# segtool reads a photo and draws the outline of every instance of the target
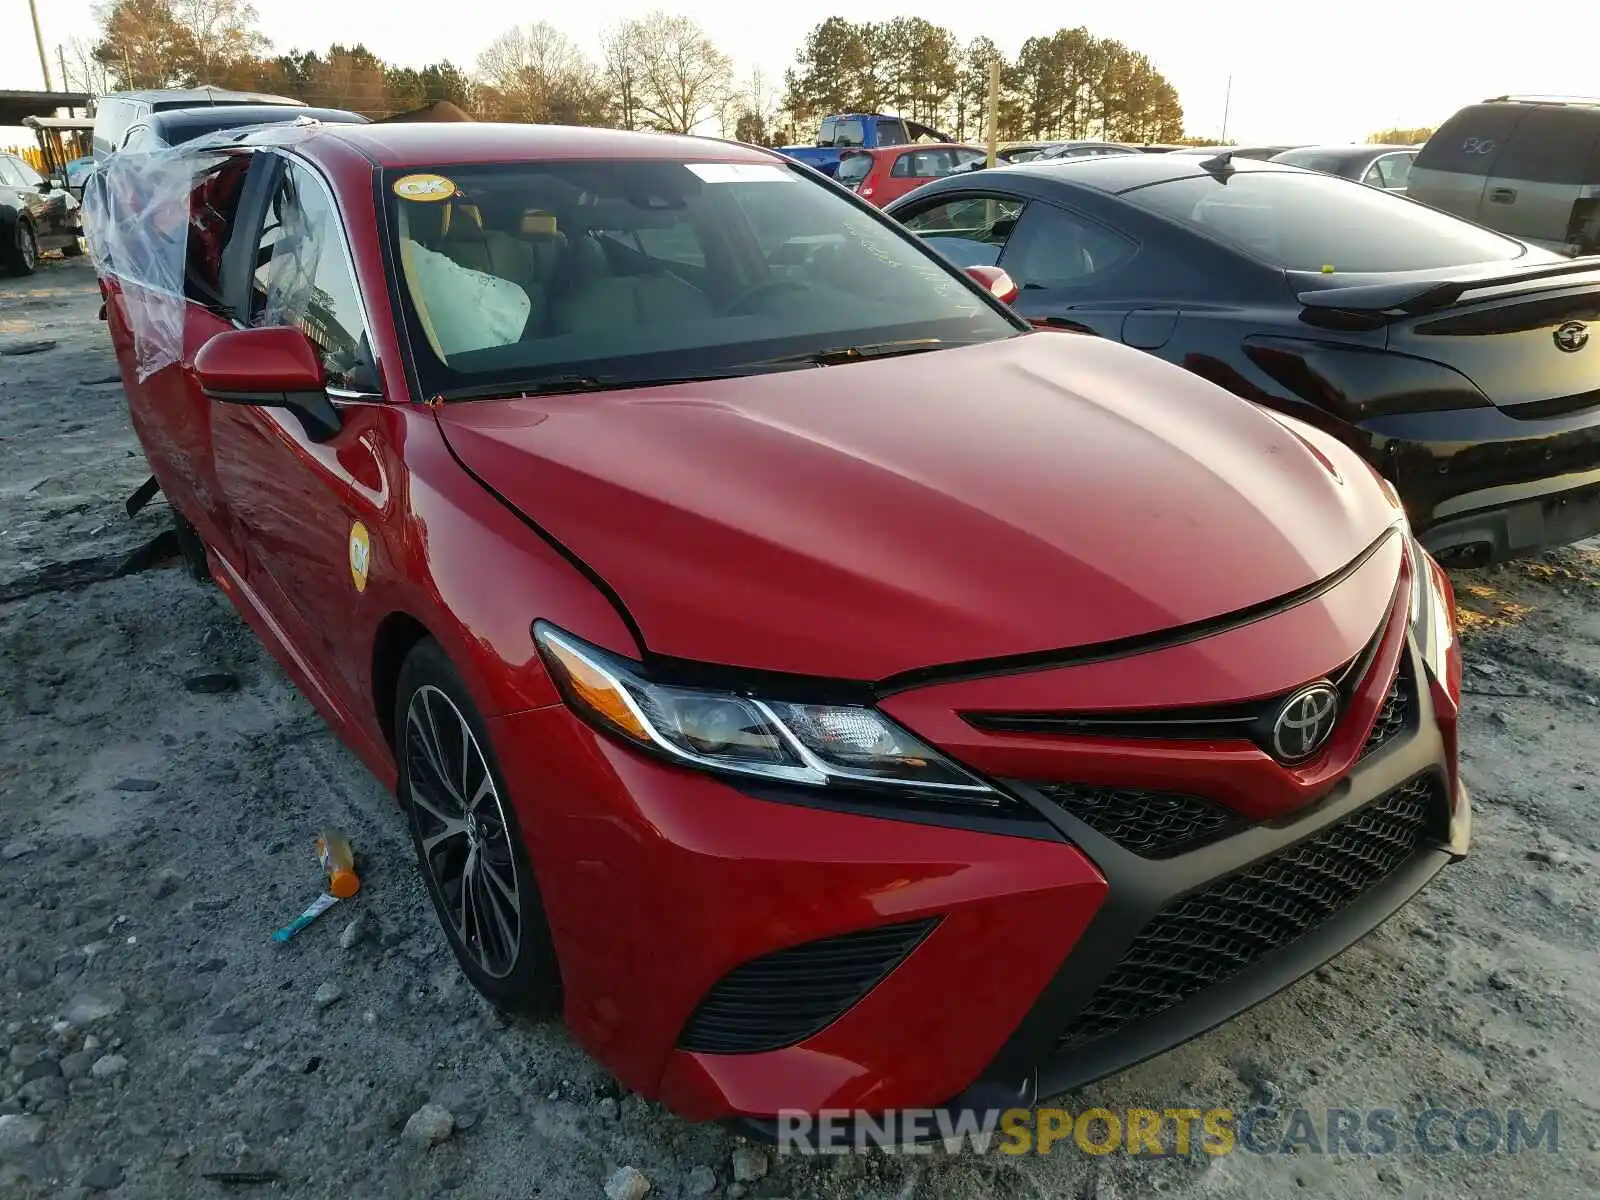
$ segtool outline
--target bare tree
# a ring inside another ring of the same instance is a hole
[[[691,19],[657,10],[638,20],[626,23],[629,42],[637,59],[640,77],[639,108],[644,118],[656,129],[686,134],[714,116],[732,88],[733,71],[732,60],[717,48],[699,25]]]
[[[767,144],[777,124],[780,101],[778,90],[769,84],[760,68],[755,68],[736,85],[728,90],[717,111],[717,117],[722,137],[758,144]]]
[[[566,35],[545,21],[512,29],[494,40],[478,57],[478,74],[490,93],[484,97],[486,106],[499,119],[568,124],[600,124],[606,119],[611,102],[603,77]]]
[[[640,105],[643,69],[635,32],[636,22],[625,21],[601,35],[603,67],[616,109],[615,120],[620,128],[631,130],[640,128],[643,117]]]
[[[245,0],[172,0],[173,14],[179,24],[188,30],[193,45],[194,67],[199,82],[211,82],[214,74],[259,58],[270,45],[256,27],[258,16],[256,8]]]
[[[95,57],[93,44],[79,37],[72,37],[65,45],[63,52],[65,60],[65,71],[64,90],[85,92],[96,97],[114,90],[113,75],[106,65]]]

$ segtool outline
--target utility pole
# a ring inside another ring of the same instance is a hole
[[[1227,86],[1225,96],[1225,102],[1221,136],[1219,140],[1222,145],[1227,145],[1227,132],[1231,103],[1232,72],[1230,72],[1227,81]]]
[[[53,91],[48,58],[46,52],[39,20],[36,0],[29,0],[29,7],[38,55],[46,91]]]
[[[58,62],[60,70],[61,85],[63,91],[71,91],[72,87],[68,74],[63,46],[58,44]],[[76,108],[68,106],[68,117],[77,117]]]
[[[1000,91],[1001,67],[998,55],[991,64],[988,91],[987,167],[992,168],[996,165],[998,142],[998,111]]]

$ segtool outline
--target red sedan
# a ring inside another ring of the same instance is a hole
[[[770,1120],[785,1110],[1025,1103],[1159,1053],[1283,987],[1375,927],[1467,847],[1470,804],[1457,776],[1458,655],[1448,581],[1412,539],[1395,496],[1351,451],[1318,430],[1256,408],[1179,368],[1105,340],[1030,329],[994,298],[1005,281],[968,279],[876,211],[774,154],[727,143],[609,131],[502,126],[345,126],[267,129],[219,147],[115,165],[97,203],[138,195],[146,212],[105,214],[95,251],[136,430],[194,557],[407,814],[433,902],[464,973],[498,1006],[562,1011],[573,1033],[620,1081],[690,1117]]]
[[[987,161],[987,152],[981,148],[957,144],[913,144],[883,148],[848,150],[842,155],[836,178],[863,198],[880,208],[934,179],[971,170]]]

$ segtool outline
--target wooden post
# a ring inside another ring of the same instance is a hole
[[[998,55],[991,64],[988,92],[987,167],[992,168],[996,166],[998,142],[998,111],[1000,92],[1001,66]]]

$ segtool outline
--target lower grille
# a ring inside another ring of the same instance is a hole
[[[1409,726],[1412,708],[1413,688],[1406,665],[1402,663],[1380,709],[1373,728],[1361,751],[1360,757],[1364,758],[1403,732]]]
[[[1134,853],[1149,858],[1164,858],[1192,850],[1238,832],[1249,823],[1242,817],[1208,800],[1179,794],[1065,784],[1036,784],[1032,786],[1075,818]]]
[[[711,988],[687,1024],[677,1043],[681,1049],[696,1052],[730,1054],[766,1052],[793,1045],[818,1033],[841,1016],[897,967],[935,927],[938,918],[927,919],[857,931],[784,949],[735,967]]]
[[[1441,790],[1435,780],[1425,777],[1401,786],[1317,835],[1251,867],[1174,901],[1147,925],[1081,1011],[1057,1038],[1056,1051],[1073,1048],[1155,1015],[1236,974],[1308,932],[1361,896],[1411,857],[1442,812]]]

